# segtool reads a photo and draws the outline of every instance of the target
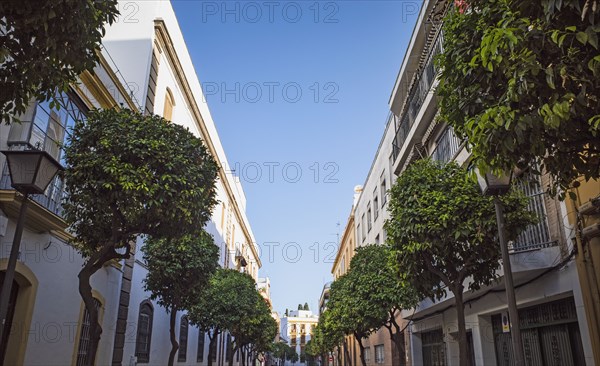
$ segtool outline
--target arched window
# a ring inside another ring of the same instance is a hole
[[[180,323],[179,344],[178,358],[178,362],[185,362],[187,357],[187,344],[189,325],[188,318],[185,314],[181,319]]]
[[[137,329],[135,354],[138,363],[149,363],[151,342],[153,318],[153,307],[151,302],[145,299],[140,305],[139,309]]]
[[[89,355],[91,350],[91,336],[90,332],[91,324],[91,318],[89,312],[84,307],[84,310],[80,329],[81,329],[80,333],[79,340],[76,366],[83,366],[88,364]],[[94,298],[94,304],[98,312],[99,319],[101,314],[100,315],[101,302],[96,298]]]
[[[173,95],[170,89],[168,87],[166,90],[164,108],[163,117],[168,120],[170,121],[172,119],[173,109],[175,105],[175,103]]]
[[[206,333],[201,330],[199,332],[198,338],[197,357],[197,362],[202,362],[204,361],[204,357],[205,339]]]
[[[19,290],[19,286],[16,280],[13,280],[9,297],[8,308],[1,341],[0,346],[0,364],[3,364],[7,349],[9,337],[11,333],[12,323],[16,307],[16,304]],[[5,271],[0,271],[0,287],[3,283],[5,274]]]

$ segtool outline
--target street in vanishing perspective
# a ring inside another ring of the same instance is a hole
[[[600,10],[599,0],[494,0],[287,1],[191,0],[14,1],[0,1],[0,366],[589,366],[600,365]]]

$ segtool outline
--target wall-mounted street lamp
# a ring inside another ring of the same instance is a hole
[[[510,326],[513,349],[515,360],[515,366],[525,366],[524,350],[522,344],[518,311],[516,303],[516,299],[512,271],[505,230],[505,223],[502,203],[499,196],[507,193],[510,188],[512,178],[512,174],[497,176],[491,173],[482,174],[477,170],[478,183],[484,195],[489,195],[494,196],[494,201],[498,230],[499,239],[501,250],[503,266],[508,309],[511,326]]]
[[[34,150],[15,150],[1,151],[6,156],[12,185],[15,189],[23,195],[21,206],[12,244],[7,267],[0,292],[0,341],[4,340],[4,332],[9,330],[5,329],[9,298],[11,292],[22,235],[29,201],[29,195],[44,193],[47,187],[58,172],[64,168],[47,152],[33,149]]]

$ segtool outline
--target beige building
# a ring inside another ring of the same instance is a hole
[[[281,324],[280,331],[282,338],[287,339],[290,346],[296,350],[300,358],[300,362],[295,364],[302,365],[307,364],[303,360],[304,349],[307,342],[311,339],[314,328],[318,323],[319,317],[308,310],[290,310],[288,314],[281,319]]]

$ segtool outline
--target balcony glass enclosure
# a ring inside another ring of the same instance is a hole
[[[38,149],[46,151],[64,166],[64,160],[63,147],[67,140],[76,120],[85,120],[85,109],[80,101],[70,93],[60,93],[58,99],[58,106],[52,105],[50,101],[32,103],[23,115],[19,116],[17,121],[11,122],[7,143],[10,150],[21,150]],[[65,194],[63,181],[60,176],[56,176],[43,194],[33,195],[32,199],[59,216],[62,214],[62,200]],[[12,189],[8,168],[5,163],[0,180],[0,189]]]

